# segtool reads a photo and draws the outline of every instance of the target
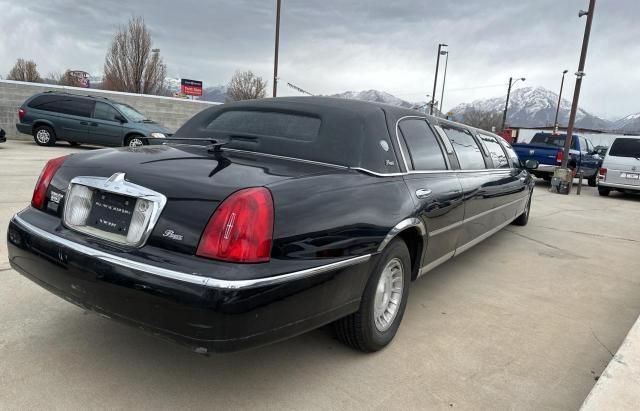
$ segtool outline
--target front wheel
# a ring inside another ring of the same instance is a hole
[[[334,327],[338,339],[347,345],[364,352],[373,352],[382,349],[392,341],[400,325],[406,305],[411,277],[411,262],[409,252],[405,243],[400,239],[394,239],[385,249],[380,256],[366,286],[358,311],[335,322]]]
[[[125,141],[124,146],[127,146],[131,148],[135,148],[140,147],[147,144],[145,139],[144,139],[140,136],[129,136]]]

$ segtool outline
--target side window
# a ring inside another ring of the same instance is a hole
[[[506,153],[498,141],[492,136],[481,134],[480,133],[480,137],[489,152],[491,158],[493,162],[494,168],[510,168]]]
[[[502,145],[507,153],[507,154],[511,161],[511,167],[517,169],[521,168],[520,163],[519,157],[518,156],[509,143],[505,140],[501,138],[500,138]]]
[[[461,169],[471,170],[482,169],[486,168],[483,155],[481,151],[473,137],[469,132],[459,129],[442,126],[452,144],[456,153]]]
[[[94,102],[90,100],[86,99],[74,98],[73,97],[63,101],[61,105],[62,112],[66,114],[83,117],[90,117],[93,110]]]
[[[102,102],[96,102],[95,105],[94,113],[93,117],[97,119],[116,122],[119,113],[110,105]]]
[[[436,137],[423,119],[408,119],[400,122],[399,127],[401,133],[409,152],[409,160],[414,170],[447,170],[446,162],[440,146]]]

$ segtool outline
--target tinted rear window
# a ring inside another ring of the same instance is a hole
[[[537,144],[560,148],[564,147],[565,142],[566,138],[566,134],[557,134],[557,135],[546,133],[538,133],[533,136],[530,142],[532,144]],[[572,144],[573,148],[577,148],[577,140],[581,137],[573,135]]]
[[[625,157],[629,157],[640,158],[640,139],[628,138],[618,138],[613,143],[609,152],[609,156]]]
[[[90,117],[93,110],[94,101],[87,99],[78,98],[70,96],[60,95],[45,95],[34,98],[27,106],[42,110],[84,117]]]
[[[277,137],[305,141],[312,141],[317,137],[321,124],[321,120],[315,117],[278,112],[241,110],[235,110],[224,112],[215,118],[206,128],[228,134],[233,134]]]
[[[413,170],[446,170],[447,168],[444,156],[436,137],[428,126],[424,119],[410,119],[399,122],[399,128],[404,139],[409,152],[409,158],[413,166]]]

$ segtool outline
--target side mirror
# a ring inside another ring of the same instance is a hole
[[[127,123],[126,117],[125,119],[122,115],[117,115],[115,119],[121,123]]]
[[[528,170],[533,170],[538,168],[539,164],[540,163],[536,160],[529,159],[525,161],[524,167]]]

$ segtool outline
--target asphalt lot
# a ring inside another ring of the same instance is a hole
[[[9,217],[28,204],[37,175],[48,158],[87,149],[71,149],[63,143],[50,149],[25,141],[11,141],[0,146],[0,408],[15,409],[77,409],[110,408],[198,409],[243,408],[266,409],[578,409],[640,313],[640,199],[615,194],[601,199],[594,188],[584,187],[581,197],[550,194],[542,181],[536,188],[528,227],[510,226],[414,283],[402,326],[393,344],[378,354],[365,355],[340,345],[325,328],[290,340],[251,351],[202,357],[156,337],[86,312],[49,293],[9,269],[5,239]]]

